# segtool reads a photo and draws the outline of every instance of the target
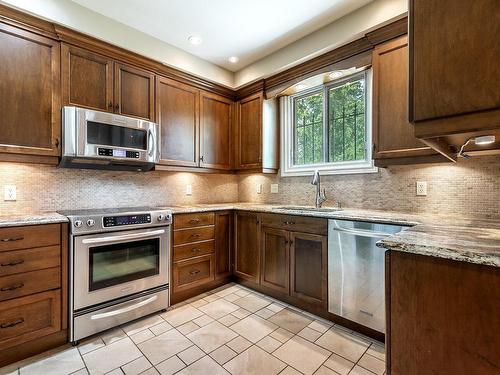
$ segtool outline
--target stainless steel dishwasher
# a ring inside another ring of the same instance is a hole
[[[385,294],[384,249],[374,245],[381,239],[404,229],[405,226],[356,221],[336,220],[329,220],[328,243],[328,307],[330,312],[378,331],[385,333]]]

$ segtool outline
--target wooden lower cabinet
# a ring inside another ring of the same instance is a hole
[[[260,223],[258,214],[251,212],[237,212],[235,216],[236,220],[235,227],[235,245],[234,274],[238,277],[255,283],[259,283],[260,277],[260,255],[259,234]]]
[[[465,375],[472,374],[491,375],[499,373],[500,363],[499,349],[500,343],[500,273],[498,268],[389,250],[386,254],[386,326],[387,374],[398,375],[443,374]]]
[[[290,289],[290,259],[289,236],[289,232],[285,230],[275,229],[274,228],[262,227],[261,234],[261,251],[262,263],[260,279],[261,284],[277,291],[288,294]]]
[[[328,273],[327,264],[328,251],[327,244],[327,237],[323,235],[308,234],[304,233],[290,232],[290,295],[309,303],[315,304],[326,307],[327,303],[327,277]]]
[[[173,286],[172,291],[174,293],[198,286],[214,279],[214,258],[212,254],[196,257],[174,263],[173,270]]]
[[[234,216],[232,211],[224,211],[215,213],[215,276],[217,279],[229,277],[232,273],[231,261],[233,256],[232,252],[233,242],[233,220]]]

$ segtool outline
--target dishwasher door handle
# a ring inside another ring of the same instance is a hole
[[[357,236],[359,236],[377,238],[384,238],[392,235],[392,233],[382,232],[358,229],[352,229],[336,227],[331,229],[332,230]]]

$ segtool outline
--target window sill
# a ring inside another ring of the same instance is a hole
[[[333,168],[326,166],[322,167],[318,167],[296,168],[286,170],[280,169],[280,177],[290,177],[311,176],[315,170],[319,171],[321,175],[340,175],[359,174],[378,173],[378,168],[374,166],[359,167]]]

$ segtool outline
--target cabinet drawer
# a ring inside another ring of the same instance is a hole
[[[204,256],[198,257],[191,259],[174,263],[173,272],[173,292],[177,292],[197,286],[214,280],[214,268],[213,255],[206,255]]]
[[[50,247],[38,248],[5,252],[0,252],[0,277],[10,275],[60,266],[60,261],[61,251],[59,246],[52,246]]]
[[[176,261],[213,253],[214,251],[214,241],[213,240],[209,241],[178,246],[173,247],[173,260]]]
[[[15,298],[53,289],[59,288],[61,285],[61,271],[59,267],[42,270],[29,272],[7,276],[1,277],[0,280],[0,301]]]
[[[13,250],[47,246],[60,244],[60,224],[52,224],[48,225],[40,225],[17,227],[0,228],[0,251],[8,251]]]
[[[8,301],[0,302],[0,350],[42,337],[59,331],[61,327],[61,295],[60,290],[55,290]]]
[[[210,240],[214,239],[214,226],[204,227],[174,231],[174,246],[176,246],[188,243]]]
[[[192,227],[205,226],[214,224],[214,212],[205,212],[203,213],[194,213],[182,214],[174,215],[174,229],[190,228]]]
[[[275,214],[262,214],[261,219],[262,225],[265,226],[301,232],[326,235],[328,230],[328,222],[326,219],[302,216]]]

